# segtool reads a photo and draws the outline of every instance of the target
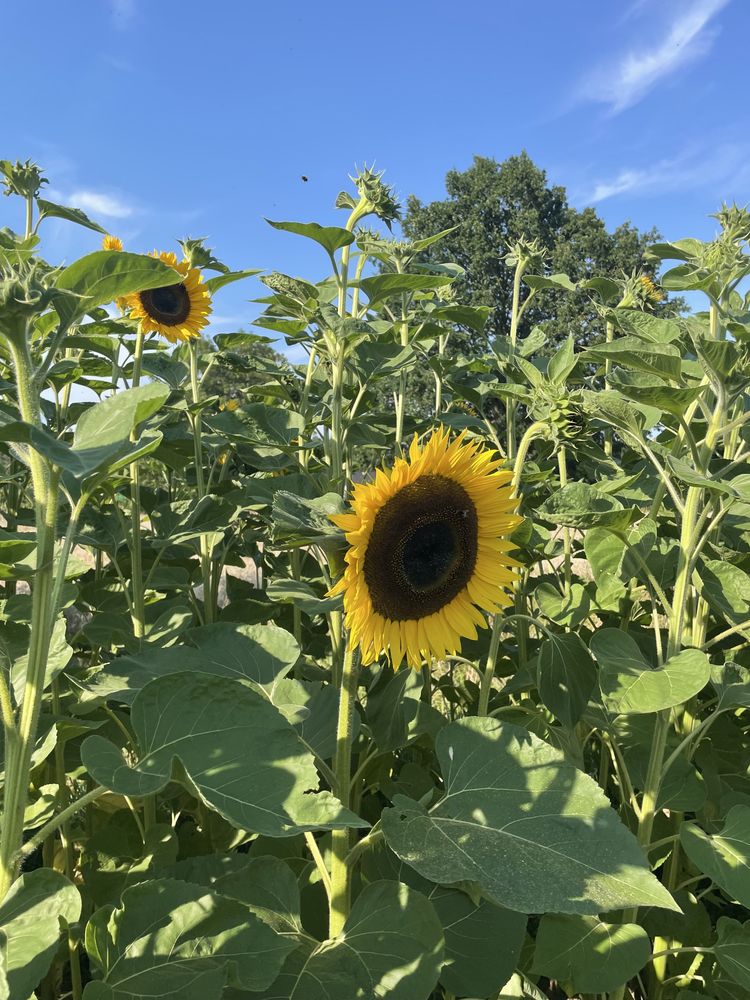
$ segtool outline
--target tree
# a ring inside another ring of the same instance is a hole
[[[568,204],[565,187],[549,185],[545,171],[536,166],[525,151],[500,163],[491,158],[477,157],[467,171],[450,170],[446,176],[447,199],[424,204],[414,195],[408,198],[403,225],[404,234],[414,241],[455,226],[455,230],[426,252],[423,258],[437,262],[454,261],[463,267],[467,274],[457,287],[458,298],[467,304],[490,306],[491,312],[485,334],[491,336],[507,334],[510,325],[513,273],[502,260],[511,245],[521,238],[538,241],[548,255],[548,268],[551,273],[565,272],[574,281],[599,275],[618,277],[638,269],[651,274],[653,266],[644,261],[645,248],[660,237],[655,229],[643,233],[626,222],[611,233],[592,207],[579,211]],[[572,294],[549,290],[539,294],[523,318],[519,333],[523,337],[535,326],[543,323],[554,341],[573,333],[579,342],[587,342],[601,332],[601,324],[585,293]],[[468,346],[478,347],[468,336]]]

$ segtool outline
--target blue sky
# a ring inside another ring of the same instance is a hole
[[[0,48],[6,88],[0,146],[0,158],[34,158],[50,177],[49,198],[81,207],[135,250],[172,249],[176,237],[203,235],[228,264],[320,277],[326,265],[315,248],[294,236],[270,230],[262,217],[341,224],[343,214],[331,206],[356,164],[375,161],[400,194],[431,200],[443,196],[445,171],[469,166],[474,153],[502,159],[525,148],[578,207],[593,203],[611,228],[628,218],[644,229],[656,224],[667,238],[712,235],[716,223],[706,217],[724,200],[750,201],[750,112],[747,97],[747,38],[750,21],[748,0],[645,0],[617,3],[594,0],[385,0],[360,4],[335,0],[199,3],[194,0],[90,0],[86,4],[36,0],[5,11]],[[213,333],[247,325],[259,309],[247,302],[263,289],[251,280],[226,289],[216,298]],[[50,261],[69,260],[98,246],[97,236],[60,221],[47,223],[43,250]],[[0,199],[0,225],[20,226],[19,205]]]

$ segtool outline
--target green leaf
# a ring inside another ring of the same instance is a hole
[[[609,383],[630,399],[638,403],[654,406],[679,418],[684,415],[689,406],[706,391],[706,387],[702,385],[687,387],[678,387],[667,385],[657,377],[616,367],[610,374]]]
[[[567,291],[575,291],[577,287],[576,283],[572,282],[568,275],[563,273],[547,275],[524,275],[523,280],[529,288],[536,289],[554,288],[563,289]]]
[[[187,643],[164,648],[144,642],[138,652],[113,658],[85,687],[94,697],[131,704],[137,693],[151,681],[162,676],[189,671],[248,681],[270,687],[289,672],[299,658],[299,647],[291,634],[272,624],[240,624],[221,622],[188,630],[182,637]]]
[[[61,919],[68,925],[78,920],[81,910],[81,898],[77,890],[62,874],[47,868],[41,868],[20,875],[0,905],[0,937],[3,947],[4,968],[10,998],[21,1000],[32,996],[41,979],[45,976],[58,950]]]
[[[118,747],[102,737],[89,736],[81,746],[81,759],[93,778],[119,794],[141,796],[158,792],[174,778],[182,781],[190,791],[195,786],[205,802],[237,828],[276,837],[290,836],[304,830],[367,826],[343,806],[330,792],[318,790],[318,777],[312,755],[307,752],[293,728],[264,696],[236,680],[204,674],[181,673],[161,677],[145,686],[132,702],[131,723],[141,752],[137,765],[127,766]],[[178,759],[186,776],[174,767]]]
[[[713,835],[707,834],[695,822],[683,823],[680,829],[680,841],[685,852],[695,866],[726,892],[730,898],[735,899],[745,906],[750,908],[750,806],[739,804],[732,807],[727,814],[722,831]]]
[[[121,391],[92,406],[83,412],[77,423],[72,444],[72,451],[77,461],[77,466],[73,471],[77,478],[82,479],[111,466],[125,454],[131,460],[132,443],[129,438],[134,430],[163,406],[169,396],[170,388],[160,383],[153,382]]]
[[[349,230],[336,226],[325,227],[314,222],[306,223],[265,220],[275,229],[301,235],[314,241],[320,245],[331,255],[337,250],[350,245],[355,241],[355,235]]]
[[[574,348],[574,340],[571,335],[566,341],[551,358],[547,370],[547,376],[556,386],[560,387],[564,386],[568,377],[575,367],[577,360]]]
[[[309,584],[292,579],[274,578],[266,588],[266,592],[272,600],[291,604],[310,616],[322,614],[342,607],[342,600],[341,596],[331,597],[320,597]]]
[[[565,727],[572,728],[581,717],[596,684],[596,670],[592,657],[582,640],[574,633],[548,634],[539,651],[538,660],[537,683],[540,696],[544,704]]]
[[[651,944],[646,931],[636,923],[607,924],[595,917],[545,914],[542,918],[537,932],[532,970],[551,979],[565,981],[575,992],[596,993],[613,991],[623,985],[645,965],[651,955]]]
[[[588,617],[590,609],[590,602],[588,593],[581,584],[572,584],[569,596],[562,594],[552,583],[544,582],[537,587],[534,592],[534,597],[542,613],[551,620],[559,624],[575,628]]]
[[[290,547],[297,547],[314,544],[326,547],[341,547],[343,543],[342,533],[330,519],[330,515],[342,513],[345,509],[340,494],[328,493],[314,499],[308,500],[286,491],[278,490],[273,497],[273,534],[274,540]]]
[[[383,273],[360,280],[360,287],[369,298],[369,307],[373,308],[390,298],[403,294],[410,294],[417,291],[425,291],[438,288],[452,283],[456,275],[448,274],[418,274]]]
[[[667,344],[677,340],[682,336],[682,330],[678,321],[658,317],[640,310],[623,308],[613,310],[612,314],[618,327],[647,341],[657,344]]]
[[[702,585],[702,595],[712,609],[719,612],[732,624],[739,624],[750,618],[750,576],[739,567],[720,560],[709,560],[700,567],[700,574]]]
[[[428,813],[417,803],[402,797],[394,800],[394,808],[384,810],[381,821],[387,843],[397,855],[431,881],[449,884],[466,879],[478,883],[484,895],[500,904],[510,902],[521,912],[553,911],[592,914],[628,906],[651,905],[675,909],[673,898],[651,874],[640,846],[619,819],[596,782],[565,760],[564,754],[519,727],[490,718],[468,718],[444,727],[437,737],[436,748],[445,784],[445,796]]]
[[[37,204],[39,211],[39,221],[46,217],[51,217],[60,218],[75,223],[84,227],[100,233],[105,234],[106,230],[97,223],[90,219],[82,210],[72,207],[59,205],[41,198],[37,198]]]
[[[300,892],[297,880],[290,866],[279,858],[268,855],[254,857],[247,854],[233,854],[224,855],[204,855],[185,859],[170,867],[164,872],[170,877],[205,886],[212,891],[242,902],[278,932],[297,935],[304,935],[300,914]]]
[[[682,359],[678,348],[670,344],[654,344],[634,336],[625,336],[609,343],[603,343],[590,347],[583,352],[584,357],[601,362],[609,361],[635,370],[657,375],[667,380],[676,381],[680,379]]]
[[[619,629],[605,628],[596,631],[592,637],[590,647],[600,666],[600,685],[605,705],[614,714],[642,714],[658,712],[684,703],[703,689],[710,679],[710,665],[706,654],[696,649],[686,649],[667,660],[661,668],[654,669],[648,664],[635,641],[628,633]]]
[[[6,655],[11,663],[10,672],[13,694],[17,704],[22,701],[26,686],[30,632],[27,626],[12,622],[4,623],[0,621],[0,660]],[[44,688],[46,689],[55,677],[61,673],[70,661],[74,651],[66,640],[66,620],[61,616],[54,623],[45,665]]]
[[[428,895],[443,926],[445,938],[445,963],[440,973],[440,981],[448,991],[459,996],[487,997],[496,993],[507,981],[518,963],[525,934],[526,916],[483,899],[476,905],[466,894],[455,889],[440,886],[434,888]]]
[[[746,990],[750,990],[750,921],[742,924],[732,918],[720,917],[717,924],[718,938],[713,949],[720,966],[732,979]]]
[[[243,903],[211,892],[200,886],[171,879],[160,879],[125,889],[120,908],[106,907],[95,912],[86,929],[86,948],[93,965],[102,979],[85,987],[83,1000],[141,1000],[145,997],[173,997],[177,1000],[220,1000],[226,983],[254,992],[267,988],[277,976],[286,957],[294,949],[295,943],[280,935],[260,919]]]
[[[115,251],[97,251],[81,258],[63,270],[57,278],[57,287],[74,293],[79,297],[78,301],[65,299],[59,306],[64,313],[60,318],[67,324],[88,312],[96,306],[108,303],[119,297],[139,291],[176,284],[182,280],[182,275],[155,257]]]
[[[237,281],[252,277],[260,273],[262,269],[247,269],[220,274],[206,280],[203,287],[212,295],[222,288]]]
[[[563,526],[580,528],[605,527],[621,530],[627,528],[633,521],[641,516],[640,511],[635,508],[625,509],[620,501],[585,482],[568,483],[550,496],[538,509],[538,513],[544,520]]]
[[[367,886],[356,899],[341,935],[314,948],[301,948],[291,956],[279,979],[259,1000],[404,1000],[428,1000],[437,981],[443,958],[443,931],[433,907],[423,895],[403,884],[387,881],[379,881]]]

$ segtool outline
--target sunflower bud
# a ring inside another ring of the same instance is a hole
[[[383,172],[377,172],[365,166],[353,179],[360,197],[361,217],[370,214],[374,214],[379,218],[390,228],[392,223],[399,218],[400,208],[395,196],[393,188],[382,181]]]
[[[623,294],[617,308],[636,308],[644,311],[655,306],[664,299],[664,294],[656,285],[650,276],[642,273],[633,272],[624,282]]]
[[[573,442],[581,437],[586,425],[586,420],[582,400],[579,393],[562,394],[553,390],[550,384],[535,392],[530,411],[536,420],[546,422],[550,425],[554,437],[559,443]]]
[[[519,267],[523,274],[531,268],[535,272],[542,273],[547,255],[547,250],[537,239],[529,240],[523,237],[511,245],[502,259],[511,268]]]
[[[585,426],[585,419],[583,410],[580,404],[571,397],[562,397],[552,403],[550,407],[549,417],[556,437],[560,442],[570,442],[576,440],[581,434]]]
[[[750,212],[746,206],[740,207],[734,203],[730,206],[724,203],[719,211],[712,217],[718,220],[725,235],[735,241],[750,241]]]
[[[25,198],[33,198],[37,197],[42,186],[48,182],[38,165],[29,160],[24,162],[18,161],[14,164],[7,160],[0,160],[0,172],[4,175],[2,181],[5,188],[4,194],[8,196],[15,194]]]
[[[57,301],[63,298],[75,297],[73,293],[55,288],[51,282],[49,268],[37,260],[18,269],[7,268],[0,272],[0,332],[10,340],[18,343],[23,341],[28,325]]]

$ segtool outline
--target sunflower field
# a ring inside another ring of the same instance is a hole
[[[451,350],[456,330],[482,335],[489,309],[460,302],[460,266],[425,262],[424,251],[446,235],[400,243],[389,232],[400,208],[379,173],[360,170],[326,223],[271,222],[275,228],[317,244],[324,280],[229,268],[199,239],[144,255],[133,252],[82,212],[45,200],[38,166],[0,161],[5,190],[18,206],[18,231],[0,230],[0,707],[3,741],[3,796],[0,823],[0,998],[98,1000],[459,1000],[741,1000],[750,998],[750,299],[750,213],[722,206],[714,241],[687,239],[650,247],[660,275],[596,275],[579,282],[549,270],[541,247],[524,239],[506,249],[514,290],[510,328],[469,359]],[[536,294],[585,298],[601,319],[598,339],[551,342],[541,326],[519,337],[519,323]],[[254,333],[221,334],[210,352],[201,337],[224,285],[254,276],[263,283]],[[46,218],[99,231],[103,248],[62,267],[43,259]],[[434,417],[409,414],[407,385],[418,374],[434,382]],[[206,393],[207,375],[223,371],[245,380],[240,400]],[[693,312],[666,319],[653,308],[669,292],[690,293]],[[259,349],[282,338],[307,364],[273,361]]]

